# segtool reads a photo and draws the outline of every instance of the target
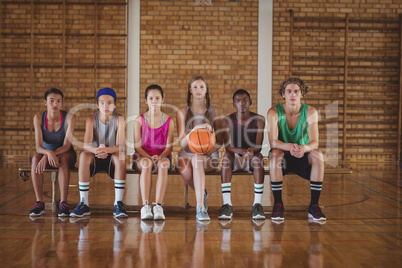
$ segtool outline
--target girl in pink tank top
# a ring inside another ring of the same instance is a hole
[[[133,168],[141,172],[140,179],[140,187],[143,204],[141,211],[141,220],[165,220],[162,205],[167,185],[168,171],[173,167],[171,163],[172,158],[171,154],[173,147],[174,122],[169,116],[161,111],[161,106],[164,100],[162,88],[158,85],[151,85],[146,88],[145,95],[145,100],[148,106],[148,110],[136,118],[134,125],[134,146],[135,150]],[[152,173],[157,173],[158,177],[156,185],[156,198],[153,209],[151,209],[150,198],[152,182],[151,177]]]

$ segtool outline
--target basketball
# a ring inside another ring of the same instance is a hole
[[[191,132],[188,139],[188,146],[190,150],[194,153],[199,154],[207,154],[212,151],[213,148],[215,144],[215,138],[213,134],[209,131],[206,129],[199,128],[201,129],[196,129]]]

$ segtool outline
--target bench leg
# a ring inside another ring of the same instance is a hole
[[[183,209],[187,209],[188,207],[188,185],[186,184],[184,184],[184,198]]]
[[[60,198],[59,187],[57,177],[57,173],[55,172],[51,172],[52,190],[52,202],[51,207],[52,205],[52,211],[53,213],[57,212],[57,206]]]

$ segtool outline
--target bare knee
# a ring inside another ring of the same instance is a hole
[[[66,153],[59,155],[58,160],[59,158],[59,170],[60,168],[64,169],[62,168],[66,168],[68,169],[70,165],[70,163],[71,155],[69,153]]]
[[[255,169],[258,168],[263,168],[263,157],[261,153],[258,153],[254,155],[251,160],[251,167],[252,165]]]
[[[178,170],[182,177],[184,181],[190,181],[192,178],[192,165],[190,159],[183,158],[178,160],[177,165]]]
[[[282,164],[281,163],[284,156],[284,152],[282,150],[278,149],[273,149],[270,153],[270,160],[269,158],[270,164],[270,168],[272,169],[278,166],[279,168],[278,163]]]
[[[124,154],[119,152],[112,154],[112,161],[115,166],[118,166],[122,168],[125,168],[126,158]]]
[[[80,155],[80,167],[87,165],[90,165],[92,163],[93,159],[93,154],[90,152],[82,152]]]
[[[273,149],[270,154],[270,161],[281,160],[283,158],[284,154],[284,152],[282,150],[278,149]]]
[[[165,170],[169,168],[170,166],[170,160],[166,158],[163,158],[159,160],[158,165],[158,169],[162,169]]]
[[[324,164],[324,160],[322,152],[318,150],[314,150],[309,153],[309,163],[310,161],[311,165],[318,166],[323,166]]]
[[[234,154],[229,152],[226,152],[223,157],[222,160],[222,169],[232,169],[234,158]]]
[[[32,158],[32,165],[36,166],[42,158],[43,156],[42,154],[36,153]]]
[[[148,158],[144,157],[137,160],[137,167],[138,165],[141,170],[152,170],[153,164],[152,160]]]

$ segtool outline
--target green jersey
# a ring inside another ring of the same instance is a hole
[[[275,105],[277,111],[278,117],[278,140],[279,140],[285,143],[294,143],[300,145],[305,145],[309,143],[308,134],[307,113],[308,109],[308,105],[302,103],[300,112],[299,119],[296,126],[293,130],[290,130],[288,126],[282,104]]]

